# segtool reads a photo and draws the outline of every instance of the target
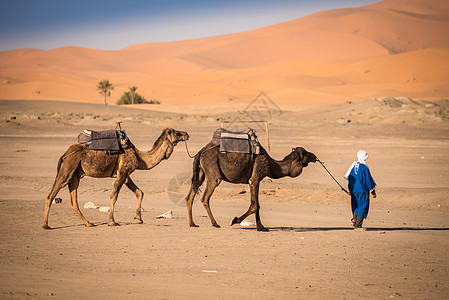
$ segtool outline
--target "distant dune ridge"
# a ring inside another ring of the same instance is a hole
[[[149,43],[133,45],[118,51],[105,51],[75,47],[67,47],[49,50],[21,49],[0,52],[0,99],[33,99],[66,100],[101,104],[102,100],[95,88],[99,80],[107,79],[116,86],[109,103],[113,104],[131,85],[138,86],[138,93],[149,99],[156,99],[164,103],[193,103],[250,100],[263,90],[278,103],[340,103],[347,100],[358,101],[371,97],[392,96],[404,96],[417,99],[432,99],[449,98],[449,1],[431,0],[388,0],[357,8],[349,8],[324,11],[291,21],[246,32],[192,40],[162,43]]]

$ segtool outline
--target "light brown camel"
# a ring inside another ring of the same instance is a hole
[[[275,179],[287,176],[296,177],[302,173],[303,168],[307,166],[311,162],[316,162],[318,158],[312,153],[308,152],[302,147],[293,148],[291,153],[286,156],[283,160],[279,161],[275,160],[269,156],[265,149],[261,146],[260,154],[256,155],[237,153],[233,152],[227,153],[219,151],[219,147],[213,143],[209,143],[196,154],[193,165],[192,185],[186,198],[190,227],[197,227],[193,220],[192,213],[192,207],[194,198],[199,188],[206,178],[206,187],[202,195],[201,200],[205,208],[214,227],[220,227],[217,223],[212,214],[209,203],[210,198],[216,188],[222,180],[232,183],[239,184],[250,184],[251,203],[249,209],[241,217],[236,217],[232,220],[231,225],[241,223],[245,218],[254,213],[256,218],[257,228],[258,231],[269,231],[261,223],[259,212],[260,207],[259,202],[259,185],[263,178],[268,177]]]
[[[129,140],[127,149],[122,149],[119,154],[106,154],[105,151],[90,150],[79,144],[71,145],[58,161],[57,174],[52,189],[45,200],[45,209],[43,225],[43,229],[51,229],[48,224],[49,211],[53,200],[61,189],[68,184],[70,195],[70,205],[81,218],[86,227],[94,226],[83,215],[79,208],[77,198],[77,191],[80,180],[84,175],[97,178],[101,178],[112,177],[116,178],[110,198],[110,209],[108,217],[108,225],[113,226],[120,225],[114,221],[114,206],[121,188],[125,184],[137,196],[137,206],[135,219],[140,223],[143,223],[141,216],[141,205],[143,197],[143,192],[134,184],[129,175],[136,170],[149,170],[156,166],[163,160],[169,158],[178,142],[188,140],[189,136],[187,132],[179,131],[170,128],[166,128],[155,142],[152,150],[146,152],[138,150]]]

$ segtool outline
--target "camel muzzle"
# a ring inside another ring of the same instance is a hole
[[[178,132],[177,135],[179,139],[179,141],[187,141],[189,138],[190,137],[188,133],[186,132],[180,131],[182,132]]]
[[[314,154],[310,152],[308,152],[307,157],[309,158],[310,162],[316,163],[318,160],[318,159],[315,154]]]

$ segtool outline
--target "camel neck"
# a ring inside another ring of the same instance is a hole
[[[148,170],[154,167],[159,164],[163,160],[169,158],[173,151],[174,146],[170,141],[166,140],[157,145],[151,150],[146,152],[136,149],[136,152],[139,163],[138,170]]]
[[[268,177],[275,179],[281,178],[286,176],[295,177],[299,175],[302,171],[302,167],[298,166],[293,166],[291,161],[280,161],[272,159],[271,158],[270,167],[270,173]]]

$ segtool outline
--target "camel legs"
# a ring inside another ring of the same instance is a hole
[[[217,228],[221,228],[220,227],[214,218],[211,211],[209,203],[210,198],[212,195],[215,189],[221,182],[221,178],[218,178],[214,179],[208,178],[205,190],[202,196],[201,201],[207,212],[213,226]]]
[[[141,206],[144,194],[135,184],[131,179],[128,175],[125,183],[128,188],[135,194],[137,198],[137,202],[136,215],[134,219],[136,219],[141,225],[143,222],[143,221],[141,217]]]
[[[48,195],[45,200],[45,206],[44,219],[42,228],[47,229],[51,229],[48,224],[49,213],[51,206],[52,202],[61,189],[70,181],[72,177],[75,170],[69,173],[63,172],[62,168],[56,176],[56,178],[54,183],[52,189]],[[66,174],[66,176],[63,175]]]
[[[234,218],[231,223],[231,226],[235,224],[239,224],[246,218],[250,215],[254,213],[255,213],[256,222],[258,231],[269,231],[262,224],[260,218],[260,208],[258,196],[259,196],[259,181],[257,180],[253,180],[255,181],[250,181],[251,202],[249,208],[242,216]]]
[[[186,200],[186,204],[188,213],[189,221],[189,226],[192,227],[197,227],[199,226],[195,224],[193,220],[192,209],[195,194],[192,187],[190,187],[188,194],[185,200]]]
[[[189,222],[189,226],[192,227],[198,227],[194,222],[193,220],[192,209],[195,196],[195,192],[193,191],[193,187],[191,186],[189,190],[188,194],[186,198],[186,203],[188,212]],[[199,188],[203,183],[205,178],[205,176],[203,171],[200,167],[199,176],[199,180],[198,184]]]
[[[64,185],[56,184],[56,181],[51,191],[45,200],[45,206],[44,219],[42,228],[47,229],[51,229],[48,224],[48,220],[50,208],[53,200],[56,196],[60,190],[63,186]]]
[[[79,186],[79,180],[80,182],[79,176],[75,174],[71,179],[68,185],[69,190],[70,194],[70,204],[73,210],[79,215],[83,222],[86,227],[90,227],[95,226],[87,220],[82,213],[79,208],[79,207],[77,199],[77,190]]]
[[[110,209],[108,217],[108,225],[111,226],[118,226],[119,224],[115,222],[114,217],[114,207],[116,202],[121,188],[125,182],[128,176],[126,174],[120,173],[117,176],[117,178],[114,183],[113,190],[110,196]]]

